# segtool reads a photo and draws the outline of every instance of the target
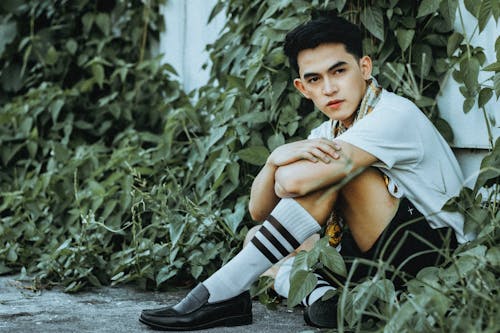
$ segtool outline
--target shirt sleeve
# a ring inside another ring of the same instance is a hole
[[[389,169],[396,167],[408,168],[417,163],[423,157],[423,145],[418,131],[420,116],[425,117],[418,108],[408,101],[407,105],[397,105],[397,107],[386,107],[382,106],[374,110],[356,123],[348,130],[336,138],[353,145],[373,155]]]

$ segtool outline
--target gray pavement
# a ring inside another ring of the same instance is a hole
[[[16,276],[0,276],[0,332],[4,333],[73,332],[101,332],[105,333],[140,332],[155,332],[138,322],[138,316],[142,309],[174,304],[184,296],[187,291],[180,291],[164,293],[143,291],[131,286],[106,287],[70,294],[64,293],[58,288],[40,291],[33,291],[29,281],[19,281]],[[306,325],[303,320],[301,309],[288,310],[282,306],[275,310],[270,310],[255,300],[253,306],[253,313],[254,317],[252,325],[227,328],[215,328],[210,330],[196,331],[202,333],[235,332],[321,332]]]

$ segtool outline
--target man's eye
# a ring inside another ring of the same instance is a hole
[[[334,74],[340,74],[346,71],[345,70],[344,68],[338,68],[340,69],[336,69],[334,72]]]
[[[309,79],[308,82],[311,83],[317,82],[319,79],[318,77],[313,77]]]

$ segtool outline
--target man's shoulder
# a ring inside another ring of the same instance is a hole
[[[414,110],[419,108],[411,101],[407,98],[394,93],[387,90],[383,89],[381,93],[380,99],[374,109],[381,108],[387,109],[406,110]]]

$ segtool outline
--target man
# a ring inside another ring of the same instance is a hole
[[[394,269],[413,276],[422,268],[440,261],[439,249],[466,241],[463,231],[463,217],[457,213],[441,212],[441,206],[460,191],[463,181],[459,166],[448,145],[421,111],[408,100],[381,89],[371,75],[372,63],[370,57],[362,55],[360,29],[341,18],[321,18],[302,25],[287,34],[284,50],[298,76],[293,82],[298,91],[330,119],[314,130],[308,139],[280,146],[272,152],[252,184],[249,208],[252,219],[265,222],[246,247],[228,263],[193,290],[176,306],[142,312],[140,321],[156,329],[169,330],[188,330],[247,324],[252,322],[251,303],[247,289],[258,276],[297,248],[308,238],[319,231],[331,215],[333,207],[349,229],[349,235],[342,240],[341,254],[346,258],[390,259]],[[336,327],[336,297],[326,301],[318,299],[305,309],[305,319],[311,326]],[[360,280],[371,272],[362,268],[355,271],[354,278]],[[337,184],[354,173],[358,174],[339,190]]]

